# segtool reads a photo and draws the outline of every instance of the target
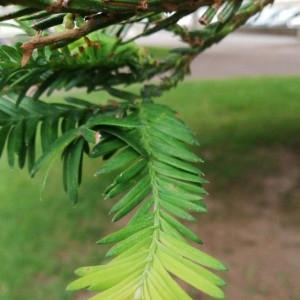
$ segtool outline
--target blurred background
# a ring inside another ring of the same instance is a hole
[[[206,51],[193,62],[188,80],[163,96],[159,102],[173,105],[180,115],[196,132],[200,145],[196,150],[206,162],[201,166],[209,182],[205,187],[210,194],[205,198],[209,212],[198,217],[198,222],[190,226],[204,241],[202,248],[223,261],[229,266],[230,271],[224,275],[228,283],[226,290],[228,299],[239,300],[300,299],[300,152],[300,1],[277,0],[275,4],[251,19],[240,30]],[[40,195],[42,171],[34,179],[30,179],[26,171],[11,170],[6,166],[5,157],[0,164],[0,300],[86,299],[88,294],[84,292],[72,294],[65,291],[66,285],[75,278],[72,271],[81,266],[100,264],[107,248],[94,245],[97,240],[116,229],[120,225],[111,223],[108,214],[111,203],[103,201],[102,193],[110,178],[92,176],[101,163],[85,159],[83,182],[80,189],[79,203],[73,207],[68,201],[61,184],[61,167],[59,159],[51,172],[44,192]],[[138,41],[156,55],[162,55],[172,48],[182,45],[167,32]],[[0,41],[12,40],[19,32],[9,27],[0,27]],[[198,26],[201,11],[182,20],[183,24],[192,28]],[[99,102],[108,98],[98,93],[88,95],[76,90],[76,96]],[[59,93],[49,101],[61,101],[63,94]],[[208,299],[191,290],[194,299]]]

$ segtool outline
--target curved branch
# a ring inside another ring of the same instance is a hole
[[[23,44],[21,47],[24,51],[24,54],[22,59],[21,66],[25,66],[29,60],[31,56],[34,49],[41,48],[48,45],[52,45],[54,46],[60,42],[64,42],[66,43],[71,42],[84,36],[96,30],[110,25],[116,21],[116,17],[113,15],[108,15],[102,14],[100,18],[92,18],[88,20],[85,24],[80,27],[75,28],[66,30],[62,32],[56,32],[46,36],[42,36],[38,33],[34,36],[32,40]],[[124,18],[131,17],[128,15],[124,15],[123,18],[117,18],[119,22]]]
[[[62,12],[67,13],[69,12],[91,14],[104,11],[108,12],[121,13],[144,11],[149,11],[171,12],[181,10],[188,10],[195,9],[202,6],[210,6],[214,4],[222,4],[226,0],[152,0],[136,0],[136,3],[122,0],[84,0],[86,1],[78,0],[37,0],[33,1],[29,0],[0,0],[0,5],[4,6],[13,4],[34,8],[41,10],[45,10],[51,13],[57,13]]]
[[[86,1],[78,0],[37,0],[33,1],[29,0],[0,0],[0,5],[6,6],[14,4],[22,6],[27,7],[35,8],[39,10],[45,10],[51,13],[66,12],[83,13],[90,14],[99,12],[103,6],[99,0],[84,0]]]

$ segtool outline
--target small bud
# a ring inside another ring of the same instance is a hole
[[[75,18],[74,14],[70,13],[68,13],[64,16],[63,23],[64,27],[67,29],[73,29],[75,26]]]

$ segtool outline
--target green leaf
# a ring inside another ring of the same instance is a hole
[[[101,281],[97,284],[90,286],[89,290],[94,291],[92,290],[98,291],[103,289],[105,291],[100,294],[90,299],[94,299],[108,299],[116,299],[123,295],[127,293],[131,295],[133,294],[140,274],[141,273],[140,269],[143,267],[144,262],[140,261],[134,265],[136,267],[126,270],[122,269],[119,273],[118,276],[114,276],[110,282],[110,277],[105,276],[107,277]],[[137,267],[141,268],[136,271],[134,271]],[[121,275],[124,277],[120,279]],[[112,270],[108,272],[113,272]]]
[[[181,126],[176,125],[170,126],[170,120],[165,121],[163,118],[158,125],[158,123],[152,123],[152,124],[151,128],[154,130],[162,133],[177,140],[184,142],[191,145],[198,145],[198,142],[194,134],[192,134],[189,128]]]
[[[176,229],[172,226],[166,220],[162,219],[161,218],[160,224],[161,222],[161,227],[162,231],[166,233],[168,235],[177,239],[178,240],[185,242],[187,242],[186,241],[182,234]]]
[[[103,139],[100,139],[100,141],[92,150],[89,155],[91,156],[89,157],[95,158],[101,156],[107,155],[108,154],[113,153],[125,146],[126,146],[126,143],[119,139],[114,137],[107,137]]]
[[[92,300],[111,300],[123,298],[126,299],[132,299],[134,294],[135,289],[138,282],[139,278],[137,275],[138,272],[129,276],[118,284],[111,288],[89,299]]]
[[[153,197],[148,197],[140,206],[137,210],[134,215],[131,219],[129,223],[132,224],[136,224],[134,223],[141,221],[139,220],[144,220],[148,217],[152,217],[151,213],[149,212],[151,207],[153,206]]]
[[[142,257],[140,256],[147,257],[148,257],[150,250],[150,249],[145,248],[144,249],[142,245],[138,252],[136,247],[130,247],[121,253],[111,261],[110,260],[110,264],[117,264],[119,265],[123,263],[121,262],[126,262],[129,260],[135,259],[136,256]]]
[[[99,125],[103,125],[120,127],[129,128],[134,128],[141,127],[144,125],[140,123],[129,119],[123,118],[125,119],[119,119],[114,117],[104,116],[94,116],[96,117],[91,117],[86,124],[86,126],[91,127]]]
[[[174,199],[174,197],[177,198],[180,194],[180,198],[182,201],[201,202],[202,202],[202,206],[205,207],[205,205],[203,201],[202,200],[203,198],[197,194],[193,193],[186,192],[185,190],[181,190],[180,188],[170,188],[169,185],[160,184],[162,183],[160,181],[157,189],[158,189],[159,192],[161,192],[168,197]],[[181,182],[179,181],[178,181],[179,183]]]
[[[55,82],[57,82],[58,78],[57,74],[55,73],[50,73],[50,74],[38,87],[38,88],[34,94],[33,97],[34,100],[38,100],[47,89],[52,86],[55,87]],[[51,93],[49,89],[47,95],[48,96],[50,96]]]
[[[134,208],[149,192],[151,187],[150,186],[150,180],[149,176],[145,176],[134,186],[133,187],[126,195],[113,206],[110,211],[110,215],[124,209],[124,207],[130,206],[134,205]]]
[[[7,142],[7,154],[8,164],[10,168],[14,168],[15,156],[16,138],[17,134],[15,134],[16,130],[16,126],[14,126],[10,131],[9,136]]]
[[[184,193],[184,192],[193,194],[200,195],[205,195],[207,194],[200,184],[196,184],[192,182],[186,182],[180,181],[176,179],[163,176],[165,177],[161,177],[157,178],[157,182],[159,183],[162,188],[167,189],[171,191],[177,192]],[[202,179],[203,183],[206,183],[206,180]]]
[[[133,234],[132,235],[113,246],[106,254],[107,257],[119,255],[130,248],[134,249],[137,251],[143,248],[148,250],[149,245],[151,242],[154,229],[152,226],[151,228],[147,228],[140,230],[140,231]]]
[[[153,156],[161,162],[165,163],[169,165],[188,172],[194,174],[198,175],[202,175],[202,172],[196,167],[192,166],[192,165],[185,162],[170,155],[167,155],[157,151],[153,151]]]
[[[90,107],[94,104],[90,102],[85,100],[74,97],[67,97],[63,99],[66,100],[64,101],[80,106],[86,107]]]
[[[34,176],[39,169],[44,165],[53,161],[58,153],[62,152],[71,142],[79,136],[79,131],[78,129],[74,129],[65,133],[56,140],[38,160],[33,167],[30,173],[31,176]]]
[[[165,221],[169,223],[170,227],[171,226],[177,231],[188,238],[197,243],[201,244],[203,243],[201,239],[193,232],[188,228],[177,220],[168,214],[168,213],[161,211],[161,214]]]
[[[17,111],[16,110],[15,103],[6,98],[0,97],[1,105],[0,107],[1,111],[5,113],[13,118],[15,118],[17,120],[19,119],[19,115]]]
[[[183,142],[186,146],[186,144],[193,145],[198,145],[198,141],[196,140],[195,136],[188,127],[184,127],[176,125],[170,126],[170,119],[166,120],[163,119],[165,118],[161,118],[156,122],[150,122],[152,131],[156,136],[160,138],[167,137],[170,141],[171,143],[172,141]]]
[[[63,184],[64,190],[67,194],[68,190],[68,165],[70,153],[70,145],[68,145],[63,151],[61,156],[63,161]]]
[[[171,204],[183,209],[188,210],[194,211],[199,213],[203,213],[207,212],[207,210],[203,202],[201,201],[190,201],[186,199],[182,198],[180,193],[176,194],[170,194],[162,192],[159,192],[159,198]]]
[[[21,121],[17,123],[14,129],[13,135],[14,135],[15,142],[14,143],[14,150],[17,155],[22,155],[22,153],[20,153],[24,151],[24,122],[22,119]]]
[[[114,286],[128,277],[130,274],[138,272],[141,268],[141,266],[146,263],[139,259],[134,265],[131,261],[120,264],[108,264],[94,272],[84,276],[81,278],[76,280],[70,284],[67,288],[69,290],[75,290],[80,289],[86,287],[92,287],[92,289],[105,290],[109,288]]]
[[[175,133],[179,131],[180,131],[180,135],[186,135],[190,136],[190,135],[194,136],[193,132],[192,131],[182,120],[177,117],[173,111],[169,111],[169,113],[166,113],[167,110],[169,110],[169,107],[165,106],[164,105],[162,110],[157,111],[152,109],[153,107],[149,108],[150,106],[151,105],[149,105],[146,112],[148,121],[152,124],[156,124],[157,123],[159,124],[159,128],[162,127],[166,126],[170,128],[176,128]],[[156,107],[160,105],[155,104]],[[155,106],[152,103],[151,106]],[[174,137],[173,134],[170,135]],[[176,139],[178,137],[176,136],[175,136]]]
[[[142,146],[140,145],[139,140],[139,136],[135,136],[133,135],[138,135],[138,133],[136,130],[132,131],[133,132],[121,130],[117,128],[103,128],[104,131],[119,138],[119,139],[123,141],[134,149],[143,156],[147,158],[148,154]]]
[[[35,163],[35,158],[36,154],[35,145],[36,141],[35,140],[35,136],[32,136],[30,140],[30,141],[27,142],[27,151],[28,169],[29,173],[33,167]]]
[[[83,149],[85,141],[81,138],[74,141],[74,142],[70,147],[70,152],[68,156],[68,163],[67,163],[65,172],[67,172],[67,191],[70,199],[73,204],[77,203],[78,193],[78,187],[80,180],[80,176],[82,165]]]
[[[178,158],[184,160],[192,162],[196,162],[196,163],[201,161],[197,155],[186,149],[185,145],[180,142],[174,141],[176,140],[172,141],[171,140],[166,138],[164,139],[159,139],[155,136],[154,132],[152,135],[152,139],[150,142],[151,146],[155,149],[153,150],[156,151],[164,153]]]
[[[136,183],[133,181],[123,181],[125,182],[118,183],[114,182],[105,190],[104,194],[106,195],[105,198],[106,199],[110,199],[115,197],[124,192],[134,185]]]
[[[168,299],[172,300],[171,297],[171,295],[167,293],[167,291],[163,288],[162,288],[160,283],[156,281],[153,275],[151,274],[149,275],[148,276],[147,281],[144,281],[144,290],[146,295],[148,295],[149,299],[164,299],[168,300]]]
[[[48,118],[42,122],[41,129],[41,139],[42,151],[45,152],[48,150],[53,143],[53,142],[57,140],[58,134],[58,122],[59,120],[60,119],[51,117],[52,118]]]
[[[99,144],[101,140],[101,133],[100,135],[99,131],[90,130],[90,129],[83,127],[81,127],[80,131],[82,134],[84,138],[87,142],[95,144]]]
[[[54,105],[50,105],[41,101],[37,100],[33,100],[33,99],[29,97],[25,97],[22,102],[19,106],[19,109],[23,109],[30,114],[30,115],[35,117],[36,118],[40,118],[44,116],[46,112],[48,114],[55,114],[59,112],[55,107]],[[13,98],[17,97],[13,94],[12,98]]]
[[[153,224],[153,220],[151,219],[147,221],[141,221],[132,225],[130,224],[124,227],[120,230],[110,235],[103,238],[96,243],[98,244],[102,244],[119,242],[144,228],[151,227]]]
[[[17,152],[18,158],[18,164],[20,169],[21,169],[25,166],[27,154],[27,147],[23,141],[21,144],[21,146],[18,153]]]
[[[183,265],[189,268],[195,272],[200,276],[204,278],[212,283],[217,286],[223,286],[225,285],[225,281],[221,278],[218,276],[192,261],[183,257],[177,253],[174,249],[168,247],[162,244],[159,244],[158,247],[161,250],[168,256],[173,258]]]
[[[159,289],[161,297],[161,299],[168,300],[168,299],[172,300],[175,299],[186,300],[190,300],[192,299],[176,282],[169,274],[163,266],[161,262],[158,258],[157,255],[153,262],[153,267],[152,267],[149,280]]]
[[[62,122],[61,123],[61,129],[62,133],[64,133],[77,127],[77,121],[75,116],[71,113],[70,113],[67,118],[63,118]]]
[[[133,101],[139,98],[140,97],[130,92],[125,91],[117,89],[110,87],[105,87],[105,90],[113,96],[119,98],[123,100]]]
[[[111,260],[104,265],[100,265],[92,266],[82,267],[76,270],[75,269],[75,274],[81,277],[92,274],[97,272],[101,272],[106,271],[110,268],[113,267],[115,271],[120,271],[116,268],[121,268],[122,264],[124,263],[128,264],[137,262],[143,260],[149,255],[149,251],[144,249],[144,250],[136,252],[129,251],[127,250],[117,257]]]
[[[203,183],[204,181],[200,176],[188,173],[174,167],[155,161],[153,163],[155,171],[158,173],[167,177],[188,181],[198,183]]]
[[[29,73],[27,73],[31,75],[27,78],[22,78],[22,81],[20,85],[19,85],[21,88],[20,92],[18,93],[18,97],[16,103],[17,106],[19,106],[21,102],[25,99],[28,89],[34,85],[35,83],[36,82],[40,80],[40,78],[43,78],[43,73],[45,73],[48,71],[46,70],[42,70],[38,68]],[[12,88],[13,85],[12,84],[10,88]]]
[[[115,182],[118,183],[125,182],[123,181],[128,181],[134,178],[142,172],[146,167],[147,169],[147,160],[146,160],[143,158],[136,161],[130,166],[122,172],[115,178]]]
[[[36,136],[37,128],[39,123],[39,119],[35,118],[34,118],[26,121],[25,128],[25,135],[24,139],[26,144],[28,144],[31,140],[32,138]]]
[[[163,266],[170,272],[181,279],[198,289],[212,297],[216,299],[225,299],[224,293],[221,289],[202,276],[193,269],[190,268],[181,262],[175,259],[171,256],[169,252],[167,253],[159,248],[157,254]]]
[[[16,49],[13,47],[6,45],[1,45],[0,49],[8,55],[8,57],[16,62],[20,62],[22,57],[22,56],[21,52]]]
[[[119,152],[114,155],[104,166],[97,170],[95,174],[96,175],[107,173],[109,173],[115,170],[122,168],[127,165],[133,160],[139,157],[139,155],[135,150],[130,147],[126,147]]]
[[[165,201],[162,199],[160,199],[160,205],[166,210],[172,214],[180,218],[185,219],[189,221],[193,221],[197,220],[193,216],[186,212],[187,211],[174,204],[170,202]]]
[[[114,216],[112,220],[114,222],[118,221],[119,220],[126,215],[133,209],[142,201],[144,200],[144,199],[148,194],[150,190],[150,186],[146,186],[146,187],[133,197],[120,209],[117,212]]]
[[[176,252],[184,257],[204,266],[214,269],[223,271],[227,271],[228,269],[223,263],[211,256],[193,247],[188,244],[178,240],[164,233],[160,233],[160,238],[161,242],[171,249],[172,249]]]
[[[1,126],[0,133],[0,157],[1,157],[3,150],[5,146],[5,141],[6,143],[7,138],[9,135],[11,129],[11,125],[7,124],[9,125],[6,125],[2,127]]]

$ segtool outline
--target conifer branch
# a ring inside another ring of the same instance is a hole
[[[35,35],[22,44],[0,45],[0,158],[6,146],[7,160],[10,167],[15,167],[17,158],[20,169],[27,163],[30,176],[35,176],[42,167],[47,167],[43,182],[44,186],[52,163],[57,157],[61,157],[63,169],[62,183],[66,193],[73,203],[77,201],[84,157],[104,160],[95,175],[100,176],[119,171],[103,195],[112,203],[110,212],[113,222],[127,218],[127,224],[118,231],[100,239],[98,244],[114,244],[107,253],[108,263],[96,266],[80,268],[75,273],[80,277],[68,286],[69,291],[84,288],[100,292],[91,299],[192,299],[176,282],[174,276],[215,299],[224,299],[223,280],[208,269],[223,271],[227,270],[224,264],[191,245],[189,241],[201,244],[201,239],[182,221],[196,221],[196,213],[206,213],[206,208],[203,201],[205,180],[197,165],[202,160],[190,149],[198,144],[193,133],[171,108],[153,103],[154,98],[160,96],[167,90],[176,86],[188,74],[192,60],[203,51],[235,30],[273,0],[250,0],[246,3],[240,0],[37,0],[0,0],[0,5],[16,5],[11,12],[0,16],[0,21],[15,19],[26,32],[36,31]],[[140,38],[151,35],[162,30],[167,30],[180,38],[187,46],[171,50],[162,57],[154,56],[134,42]],[[86,88],[87,92],[104,90],[114,99],[106,104],[92,103],[83,99],[67,97],[63,103],[46,103],[41,96],[63,88],[69,90],[75,88]],[[178,20],[204,6],[208,7],[199,20],[199,28],[191,30],[177,24]],[[135,24],[139,24],[142,30],[132,38],[127,37],[128,30]],[[135,92],[129,91],[126,87],[137,83],[141,83]],[[40,154],[35,151],[40,142]],[[61,24],[65,29],[54,30]],[[25,96],[33,89],[32,97]]]

